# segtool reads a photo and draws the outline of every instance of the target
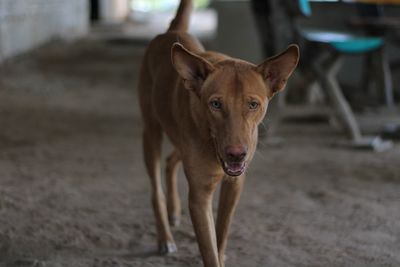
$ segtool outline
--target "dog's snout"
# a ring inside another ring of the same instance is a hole
[[[238,145],[240,146],[228,146],[225,148],[225,152],[226,156],[229,161],[243,161],[247,154],[247,148],[244,146]]]

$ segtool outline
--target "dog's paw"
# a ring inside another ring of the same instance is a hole
[[[175,215],[171,215],[170,217],[169,215],[169,222],[170,226],[175,227],[179,226],[180,224],[180,216]]]
[[[159,243],[159,253],[164,255],[165,254],[170,254],[176,252],[177,250],[176,244],[173,242],[168,241],[166,242]]]

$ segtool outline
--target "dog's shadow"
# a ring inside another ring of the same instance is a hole
[[[135,247],[134,249],[114,250],[100,251],[95,255],[97,256],[107,258],[113,258],[127,260],[133,260],[139,258],[145,259],[146,258],[162,256],[158,251],[156,247],[152,246],[143,246],[139,247]]]
[[[136,258],[146,258],[153,257],[162,256],[158,251],[156,248],[152,248],[148,247],[150,248],[144,248],[140,250],[122,253],[121,252],[120,257],[126,260],[132,260]]]

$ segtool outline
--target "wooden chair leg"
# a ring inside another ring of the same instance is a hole
[[[359,141],[362,137],[360,129],[353,112],[349,104],[345,98],[343,94],[336,78],[337,73],[340,68],[342,61],[341,57],[338,56],[333,59],[327,67],[327,69],[322,69],[321,66],[314,66],[314,69],[322,86],[325,90],[330,100],[334,106],[338,113],[340,119],[343,123],[354,142],[355,141]]]
[[[372,103],[376,104],[380,104],[385,103],[387,107],[392,108],[395,106],[394,100],[394,96],[392,79],[391,70],[387,56],[384,47],[380,49],[375,51],[368,54],[366,63],[367,70],[363,78],[363,86],[362,88],[366,90],[370,98],[372,98]]]
[[[393,87],[391,71],[389,64],[389,63],[386,52],[385,51],[383,47],[380,51],[380,62],[381,70],[380,72],[382,76],[381,79],[382,85],[384,89],[385,101],[386,105],[390,108],[392,108],[395,106],[394,99]]]
[[[376,81],[372,78],[374,78],[376,69],[374,66],[375,66],[374,61],[374,53],[369,53],[365,55],[365,60],[364,65],[362,69],[361,82],[361,86],[359,89],[361,92],[362,100],[368,102],[366,103],[371,103],[371,98],[374,99],[376,98],[376,91],[374,87],[375,87],[373,83]],[[372,103],[375,104],[375,102]]]

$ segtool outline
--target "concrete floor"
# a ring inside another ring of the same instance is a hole
[[[182,226],[173,230],[179,251],[171,256],[157,256],[154,221],[150,203],[149,182],[144,170],[141,151],[141,124],[135,88],[140,59],[144,49],[129,42],[111,42],[97,37],[70,44],[53,43],[29,54],[18,57],[0,67],[0,266],[81,267],[135,266],[172,267],[202,266],[187,209],[185,179],[181,173],[180,182],[184,209]],[[247,183],[233,223],[227,254],[226,266],[400,266],[400,147],[379,154],[368,151],[357,151],[330,146],[333,141],[346,139],[341,132],[322,122],[315,124],[284,123],[275,133],[286,140],[278,146],[262,145],[249,169]]]

